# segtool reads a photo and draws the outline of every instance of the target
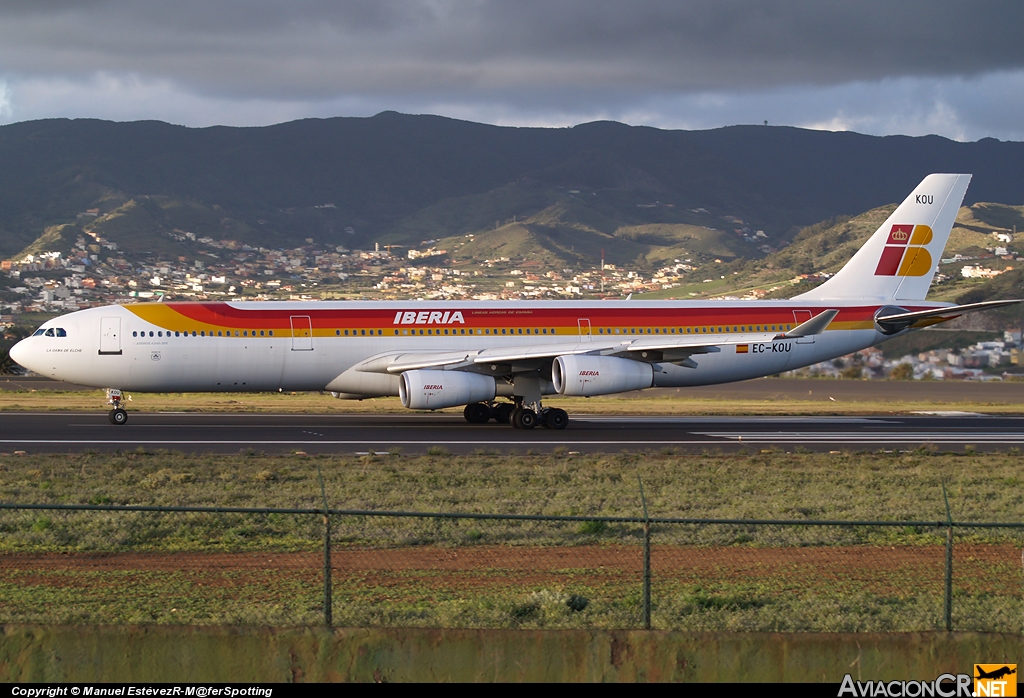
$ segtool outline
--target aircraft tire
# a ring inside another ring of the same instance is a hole
[[[539,420],[538,416],[533,410],[521,407],[513,418],[513,423],[516,428],[527,430],[532,429],[536,426]]]
[[[115,425],[123,425],[127,423],[128,419],[127,413],[124,409],[119,408],[111,410],[108,414],[108,418],[111,423]]]
[[[491,419],[492,413],[491,407],[484,403],[473,403],[465,405],[464,416],[467,422],[474,424],[485,424]]]
[[[558,408],[553,408],[545,411],[543,422],[543,426],[550,429],[559,430],[564,429],[567,425],[569,421],[568,415],[565,411]]]
[[[493,410],[493,417],[496,422],[500,424],[510,424],[512,412],[516,409],[512,403],[503,402],[496,405]]]

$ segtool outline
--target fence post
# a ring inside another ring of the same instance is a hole
[[[650,549],[650,522],[641,478],[638,474],[638,483],[644,518],[643,535],[643,604],[642,608],[643,620],[643,626],[645,630],[651,630],[651,572]]]
[[[942,485],[943,494],[947,517],[945,575],[944,608],[944,620],[945,630],[948,632],[952,631],[952,586],[953,564],[953,526],[946,488],[944,479]]]
[[[329,511],[322,472],[318,463],[317,468],[323,503],[324,541],[323,573],[324,577],[324,624],[327,628],[332,626],[332,577],[330,537],[331,531]]]

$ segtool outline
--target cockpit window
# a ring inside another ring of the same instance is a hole
[[[64,328],[56,328],[55,331],[55,336],[60,337],[65,337],[67,336],[66,332]]]
[[[46,329],[45,336],[52,337],[53,337],[55,333],[53,328]]]
[[[34,332],[32,336],[41,336],[45,333],[45,329],[41,328]]]

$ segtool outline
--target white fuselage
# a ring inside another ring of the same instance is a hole
[[[689,335],[704,341],[744,340],[745,344],[693,357],[696,366],[662,362],[653,382],[656,387],[707,385],[770,375],[838,357],[873,345],[888,338],[874,327],[870,316],[880,306],[855,302],[812,305],[781,301],[715,302],[620,302],[479,303],[354,302],[190,304],[151,304],[94,308],[53,319],[11,351],[16,361],[39,374],[58,380],[91,386],[155,392],[218,391],[337,390],[350,396],[398,393],[394,376],[370,377],[365,388],[341,378],[356,365],[381,354],[472,351],[517,346],[565,345],[586,348]],[[841,311],[828,330],[815,336],[796,339],[772,339],[802,321],[830,307]],[[46,329],[60,328],[65,336],[47,336]],[[937,304],[918,302],[913,307],[933,307]]]

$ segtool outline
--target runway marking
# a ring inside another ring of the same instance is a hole
[[[649,424],[668,423],[672,424],[731,423],[755,423],[759,424],[782,423],[798,423],[805,424],[809,421],[818,424],[892,424],[900,423],[889,417],[851,417],[775,416],[761,417],[751,416],[723,417],[701,416],[656,416],[570,415],[571,422],[598,423],[608,422]]]
[[[1024,443],[1024,434],[1004,433],[954,433],[944,432],[903,434],[887,433],[872,433],[841,435],[814,433],[763,433],[757,432],[741,433],[731,432],[727,433],[707,432],[700,436],[715,437],[751,443],[898,443],[921,442],[958,443]]]
[[[919,415],[949,417],[980,417],[989,416],[981,413],[950,410],[940,410],[938,411],[914,411],[910,414]]]
[[[188,440],[142,439],[88,440],[6,439],[0,440],[0,444],[22,445],[27,444],[42,444],[65,445],[71,444],[136,445],[306,445],[361,445],[370,444],[405,445],[438,445],[442,440],[451,445],[560,445],[564,444],[587,445],[694,444],[698,443],[715,444],[723,444],[723,439],[687,440],[668,440],[656,441],[648,440],[568,441],[561,439],[541,440],[453,440],[449,438],[426,440],[404,440],[382,439],[312,441],[308,440]]]
[[[733,434],[701,434],[705,439],[635,440],[567,440],[563,439],[533,440],[516,439],[492,440],[472,439],[462,440],[450,438],[425,440],[393,439],[327,440],[315,441],[308,439],[264,440],[228,440],[112,439],[1,439],[0,444],[18,445],[37,444],[60,445],[250,445],[353,445],[376,444],[399,445],[436,445],[442,440],[451,445],[572,445],[595,446],[622,445],[681,445],[737,443],[819,443],[828,444],[949,443],[1024,444],[1024,435],[1006,434],[918,434],[904,435],[874,434],[843,436],[829,435],[755,434]]]

